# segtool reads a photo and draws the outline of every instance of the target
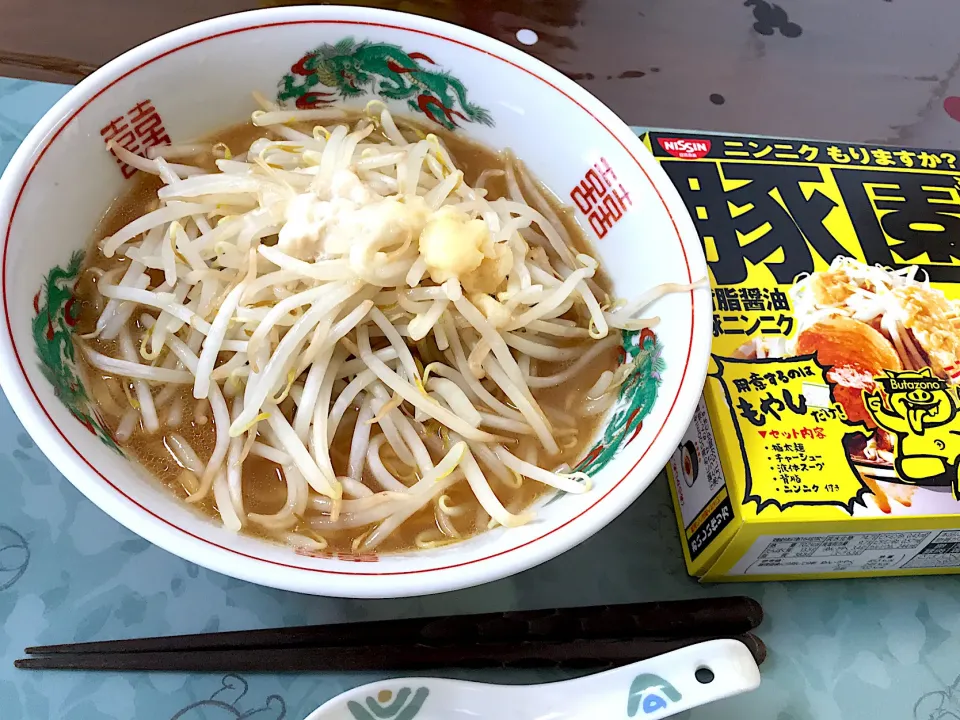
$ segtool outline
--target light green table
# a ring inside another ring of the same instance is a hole
[[[760,631],[770,650],[760,691],[690,713],[692,720],[852,720],[940,720],[960,716],[960,577],[942,577],[702,587],[685,575],[665,478],[659,479],[636,504],[596,537],[555,560],[516,577],[467,591],[419,599],[380,601],[351,601],[309,597],[262,588],[200,569],[155,547],[126,530],[81,496],[47,461],[26,434],[4,399],[0,401],[0,720],[92,720],[97,719],[136,720],[298,720],[341,690],[375,679],[375,674],[260,675],[37,673],[13,670],[12,663],[25,646],[34,644],[426,615],[697,597],[745,592],[762,601],[768,616]],[[0,166],[4,166],[33,123],[66,91],[63,87],[0,79]],[[457,677],[523,682],[561,679],[563,672],[455,673]]]

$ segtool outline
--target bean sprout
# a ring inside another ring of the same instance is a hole
[[[236,532],[250,525],[305,552],[325,550],[331,532],[348,531],[355,552],[375,551],[420,510],[436,517],[433,529],[420,531],[414,544],[433,548],[468,535],[473,524],[513,527],[531,520],[532,511],[514,512],[523,494],[504,505],[487,478],[513,495],[525,478],[575,494],[587,491],[582,476],[569,470],[582,418],[610,407],[622,377],[609,362],[590,377],[588,398],[581,407],[539,394],[563,385],[620,344],[620,331],[656,322],[636,315],[662,294],[694,288],[672,283],[648,290],[635,303],[600,304],[599,262],[578,248],[569,221],[517,159],[505,152],[501,169],[484,169],[473,188],[440,137],[395,120],[382,103],[372,103],[359,121],[340,108],[284,109],[262,98],[251,122],[263,132],[247,149],[209,141],[154,148],[143,158],[111,143],[108,149],[130,166],[160,178],[149,210],[100,241],[102,255],[127,264],[96,273],[97,327],[78,341],[88,363],[127,393],[129,408],[110,397],[104,404],[115,409],[117,441],[128,441],[136,432],[156,433],[176,462],[191,503],[212,496],[224,526]],[[245,510],[244,476],[252,461],[270,464],[286,491],[269,513]],[[192,447],[176,428],[191,426],[213,434],[211,446]],[[507,186],[507,197],[490,199],[488,185]],[[188,164],[204,156],[215,172]]]

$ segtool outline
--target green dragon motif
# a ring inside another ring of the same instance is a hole
[[[72,331],[79,317],[79,306],[75,303],[74,288],[84,256],[83,251],[77,251],[71,257],[66,268],[54,267],[45,277],[41,288],[34,297],[34,309],[36,314],[32,322],[32,333],[42,373],[52,386],[56,395],[72,414],[91,432],[95,434],[107,445],[120,451],[88,396],[77,367]]]
[[[315,108],[335,102],[338,97],[349,98],[370,94],[389,100],[406,100],[410,109],[451,130],[457,127],[456,119],[468,122],[477,122],[490,126],[494,124],[489,111],[468,101],[466,88],[458,79],[443,71],[425,68],[420,61],[437,66],[431,58],[419,52],[408,53],[399,47],[388,43],[356,42],[350,36],[333,45],[325,44],[303,56],[279,82],[277,99],[282,104],[292,100],[299,109]],[[329,88],[334,92],[315,91],[318,85]]]
[[[652,330],[645,329],[640,331],[623,332],[621,363],[633,363],[634,369],[620,387],[618,398],[611,411],[601,438],[577,465],[575,470],[592,476],[604,468],[622,448],[632,442],[641,430],[644,418],[649,414],[656,400],[666,364],[662,356],[663,347]]]

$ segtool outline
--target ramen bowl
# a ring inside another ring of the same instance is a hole
[[[413,596],[461,588],[509,576],[555,557],[596,533],[634,501],[660,472],[691,419],[705,376],[711,336],[708,287],[662,296],[649,311],[661,319],[655,328],[623,334],[623,354],[635,363],[578,467],[591,476],[591,491],[580,495],[546,494],[536,503],[536,519],[523,527],[492,529],[457,544],[413,552],[362,556],[310,553],[229,531],[178,498],[119,450],[90,400],[70,337],[77,316],[72,289],[99,218],[130,183],[133,172],[104,149],[110,140],[134,151],[204,136],[249,118],[254,90],[288,107],[312,107],[332,102],[362,109],[372,98],[385,102],[392,111],[453,130],[493,148],[511,147],[539,179],[576,212],[620,296],[630,299],[662,282],[695,283],[708,273],[697,233],[675,189],[637,137],[615,115],[573,82],[522,52],[478,34],[429,19],[369,9],[328,7],[270,9],[220,18],[178,30],[129,51],[84,80],[49,111],[24,141],[3,176],[0,194],[3,330],[0,334],[0,380],[7,397],[34,440],[66,478],[109,515],[148,540],[189,561],[246,581],[311,594],[351,597]]]

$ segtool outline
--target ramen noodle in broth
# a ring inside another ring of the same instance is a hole
[[[682,286],[655,287],[631,304],[615,302],[579,227],[508,151],[498,154],[448,134],[438,136],[373,104],[361,115],[336,110],[284,111],[262,100],[251,122],[199,143],[153,148],[148,159],[111,147],[120,159],[141,170],[131,191],[117,201],[104,220],[77,289],[82,309],[75,340],[86,363],[91,394],[118,443],[184,499],[220,519],[229,530],[255,532],[307,551],[372,552],[441,546],[497,525],[518,526],[534,518],[529,506],[546,489],[589,492],[589,478],[572,470],[631,367],[617,365],[621,329],[647,328],[657,320],[635,317],[653,298]]]

